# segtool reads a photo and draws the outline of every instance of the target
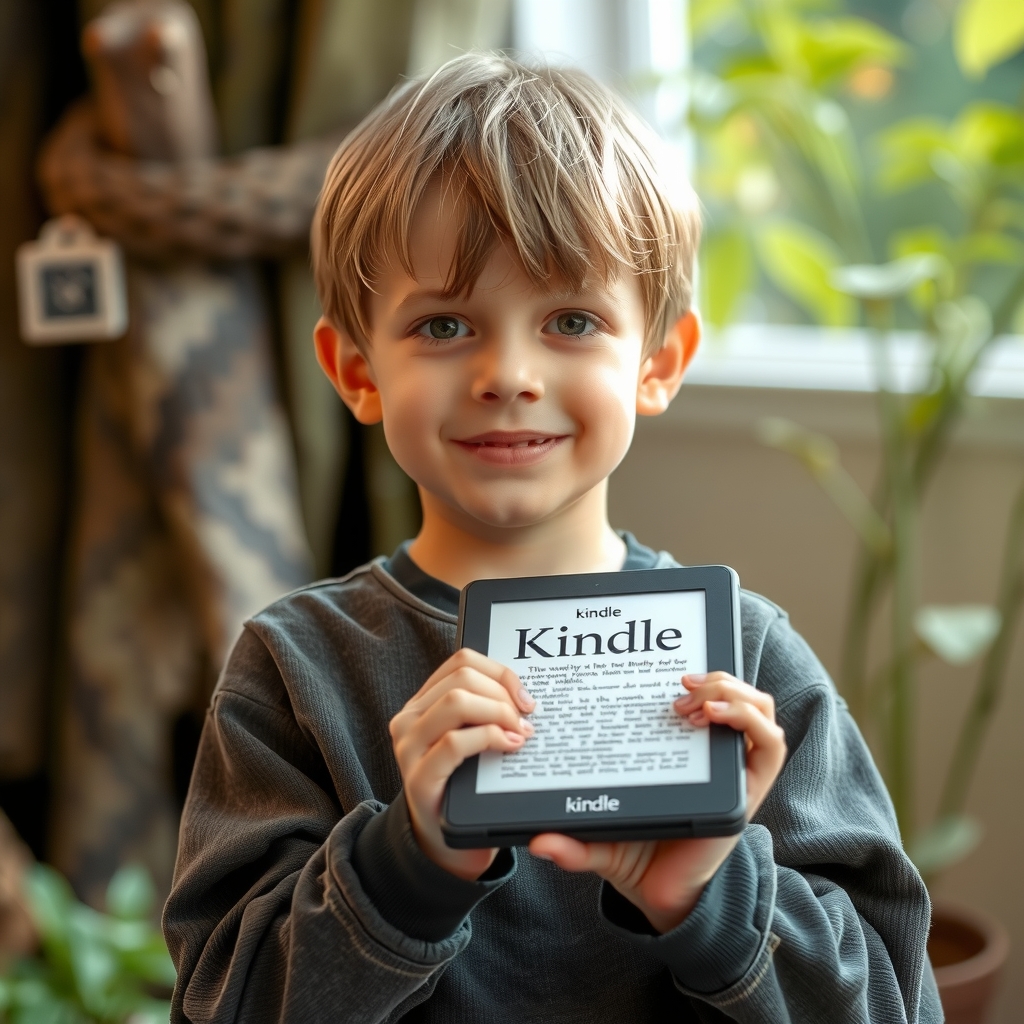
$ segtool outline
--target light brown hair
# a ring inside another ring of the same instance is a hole
[[[690,308],[694,259],[700,232],[698,205],[681,167],[658,166],[658,138],[608,89],[580,71],[524,63],[497,53],[470,53],[452,60],[429,77],[402,84],[342,142],[328,169],[312,227],[313,268],[325,317],[363,346],[370,335],[366,298],[379,274],[395,258],[412,275],[409,247],[410,224],[419,201],[432,182],[440,179],[448,192],[458,197],[463,218],[445,290],[451,297],[469,292],[499,238],[507,243],[536,287],[578,289],[592,273],[607,281],[625,272],[637,274],[646,313],[645,355],[659,348],[672,324]]]

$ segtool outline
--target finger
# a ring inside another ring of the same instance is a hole
[[[539,858],[551,861],[564,870],[577,872],[588,871],[598,872],[603,869],[607,869],[610,863],[610,843],[584,843],[565,835],[554,833],[546,833],[535,837],[531,840],[528,847],[531,854]]]
[[[744,733],[750,743],[747,751],[748,791],[756,803],[749,813],[756,809],[778,775],[784,763],[787,749],[784,731],[777,723],[768,719],[749,703],[708,702],[703,710],[709,721],[729,726]]]
[[[525,740],[520,733],[507,731],[495,723],[452,730],[446,733],[436,741],[418,762],[407,784],[414,792],[424,786],[433,794],[443,787],[457,767],[468,758],[487,750],[509,752],[519,749]]]
[[[443,679],[459,669],[467,667],[472,668],[496,680],[499,675],[505,668],[492,659],[470,648],[464,647],[457,650],[436,669],[428,678],[415,696],[418,696],[426,692]]]
[[[535,837],[529,844],[530,853],[538,857],[550,860],[565,870],[577,872],[587,871],[596,873],[618,887],[635,885],[644,875],[655,852],[656,844],[651,842],[585,843],[562,834],[547,833]]]
[[[463,690],[506,703],[520,714],[520,709],[506,688],[492,678],[469,666],[458,669],[439,681],[428,691],[412,698],[400,713],[409,712],[419,716],[446,694],[457,689]]]
[[[396,758],[401,766],[412,765],[431,747],[449,732],[476,726],[494,725],[519,736],[523,740],[535,730],[507,700],[496,700],[465,690],[452,690],[445,694],[422,714],[416,720],[407,731],[397,737],[394,746]]]
[[[504,687],[516,703],[525,711],[532,711],[535,703],[515,672],[483,654],[468,648],[461,648],[443,663],[426,681],[414,697],[419,697],[449,675],[462,668],[471,668],[492,679]]]
[[[452,729],[475,725],[496,724],[526,736],[534,734],[534,725],[520,715],[518,709],[505,698],[496,699],[464,689],[453,689],[443,695],[420,715],[414,730],[429,738],[428,746],[433,744],[444,733]]]
[[[692,675],[684,676],[682,682],[688,693],[679,699],[685,702],[688,696],[695,705],[708,700],[728,700],[743,699],[755,704],[767,715],[774,715],[774,701],[770,694],[759,690],[749,684],[725,672],[716,672],[703,675]]]
[[[708,721],[729,726],[746,734],[752,742],[752,751],[758,749],[773,750],[779,746],[784,753],[785,743],[783,730],[772,720],[768,718],[755,706],[745,701],[707,701],[698,712],[691,713],[691,719],[700,715],[706,717]]]
[[[775,707],[773,698],[768,694],[726,673],[716,672],[703,677],[701,682],[695,681],[695,677],[683,677],[683,685],[689,691],[673,703],[680,714],[687,714],[710,700],[745,701],[754,705],[767,717],[774,719]]]
[[[389,730],[394,744],[400,742],[416,725],[429,708],[451,692],[459,689],[508,704],[518,718],[521,710],[512,699],[507,688],[470,666],[462,666],[436,683],[432,688],[413,697],[389,723]]]

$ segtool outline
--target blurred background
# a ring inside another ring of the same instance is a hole
[[[1016,1021],[1024,994],[1024,807],[1016,795],[1024,767],[1024,656],[1017,628],[1024,587],[1024,31],[1024,4],[1007,0],[277,0],[105,4],[99,0],[0,0],[0,804],[8,819],[6,864],[46,861],[71,882],[48,890],[67,902],[146,915],[145,883],[122,869],[143,864],[157,900],[170,884],[176,829],[206,704],[224,658],[245,617],[291,588],[388,553],[419,528],[418,498],[376,429],[356,425],[315,366],[310,332],[319,313],[308,267],[308,228],[323,172],[337,141],[404,76],[429,71],[466,48],[504,48],[580,65],[622,92],[663,136],[681,174],[693,177],[706,212],[698,290],[707,338],[679,398],[665,417],[639,423],[634,447],[611,481],[612,523],[685,562],[732,564],[746,586],[779,602],[825,663],[868,737],[893,794],[907,846],[936,895],[992,914],[1011,934],[1011,951],[992,1021]],[[83,218],[82,252],[112,238],[124,254],[129,329],[113,340],[34,344],[15,276],[15,252],[57,214]],[[0,863],[0,945],[32,947],[10,912]]]

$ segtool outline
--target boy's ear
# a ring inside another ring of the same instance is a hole
[[[317,360],[339,395],[360,423],[371,424],[382,421],[382,411],[380,394],[373,380],[370,366],[366,358],[346,332],[340,331],[322,316],[316,324],[313,334]]]
[[[684,314],[667,333],[663,346],[642,364],[639,377],[636,408],[639,415],[653,416],[664,412],[679,390],[686,370],[697,350],[701,335],[700,320],[692,310]]]

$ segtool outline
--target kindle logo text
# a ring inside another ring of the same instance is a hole
[[[611,798],[606,794],[602,794],[594,799],[587,799],[580,797],[566,797],[565,813],[596,812],[617,812],[621,806],[618,798]]]
[[[634,619],[621,623],[625,628],[606,637],[597,632],[568,635],[568,626],[562,625],[555,634],[554,627],[518,628],[518,650],[514,660],[525,660],[537,655],[545,658],[566,657],[590,657],[611,654],[615,655],[652,652],[657,648],[663,651],[675,651],[681,646],[682,632],[675,628],[665,628],[654,633],[651,618],[638,621]],[[570,638],[574,643],[571,651],[569,646]]]

